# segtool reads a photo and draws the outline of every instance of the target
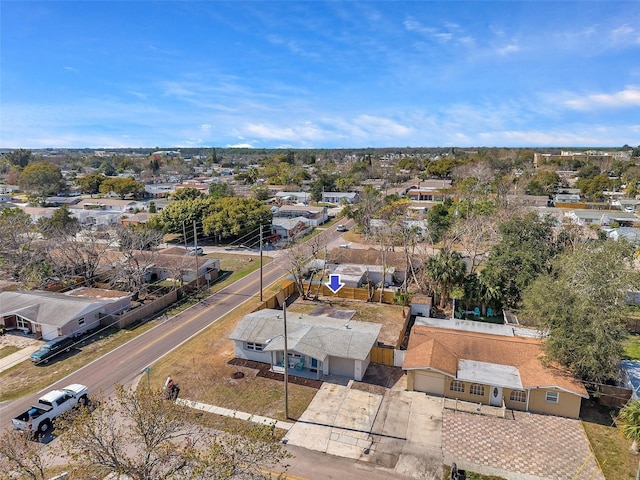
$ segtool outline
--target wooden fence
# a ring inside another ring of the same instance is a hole
[[[325,283],[319,285],[315,281],[311,287],[311,293],[314,294],[320,289],[319,295],[329,297],[335,297],[365,301],[379,302],[382,291],[379,289],[374,290],[372,296],[369,289],[365,288],[357,288],[344,286],[336,293],[332,292]],[[382,303],[393,304],[394,292],[385,289],[383,297]],[[309,288],[309,282],[303,282],[305,290]]]
[[[253,311],[258,311],[264,309],[279,309],[284,303],[285,299],[292,295],[296,291],[295,282],[288,280],[286,280],[281,283],[281,287],[279,291],[266,298],[265,299],[263,295],[263,302],[258,305]]]
[[[393,366],[394,364],[394,348],[385,346],[374,346],[371,350],[371,355],[370,359],[371,363]]]

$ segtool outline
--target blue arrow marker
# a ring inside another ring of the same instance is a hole
[[[338,274],[334,275],[330,275],[330,281],[326,284],[328,287],[334,294],[338,292],[345,284],[340,281],[340,276],[341,275]]]

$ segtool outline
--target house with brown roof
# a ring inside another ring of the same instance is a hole
[[[541,339],[489,334],[419,325],[415,325],[411,332],[406,355],[402,367],[407,373],[407,389],[477,403],[536,413],[578,418],[582,398],[589,398],[584,385],[559,366],[544,363]]]

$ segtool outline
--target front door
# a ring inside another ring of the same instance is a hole
[[[490,405],[495,406],[501,407],[502,405],[502,387],[497,387],[495,386],[491,388]]]

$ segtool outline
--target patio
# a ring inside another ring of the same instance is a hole
[[[316,369],[305,368],[297,369],[295,367],[296,363],[291,361],[287,371],[289,377],[293,376],[298,377],[314,380],[320,380],[323,374],[318,374]],[[273,373],[284,375],[285,367],[277,365],[272,365],[269,371]]]

